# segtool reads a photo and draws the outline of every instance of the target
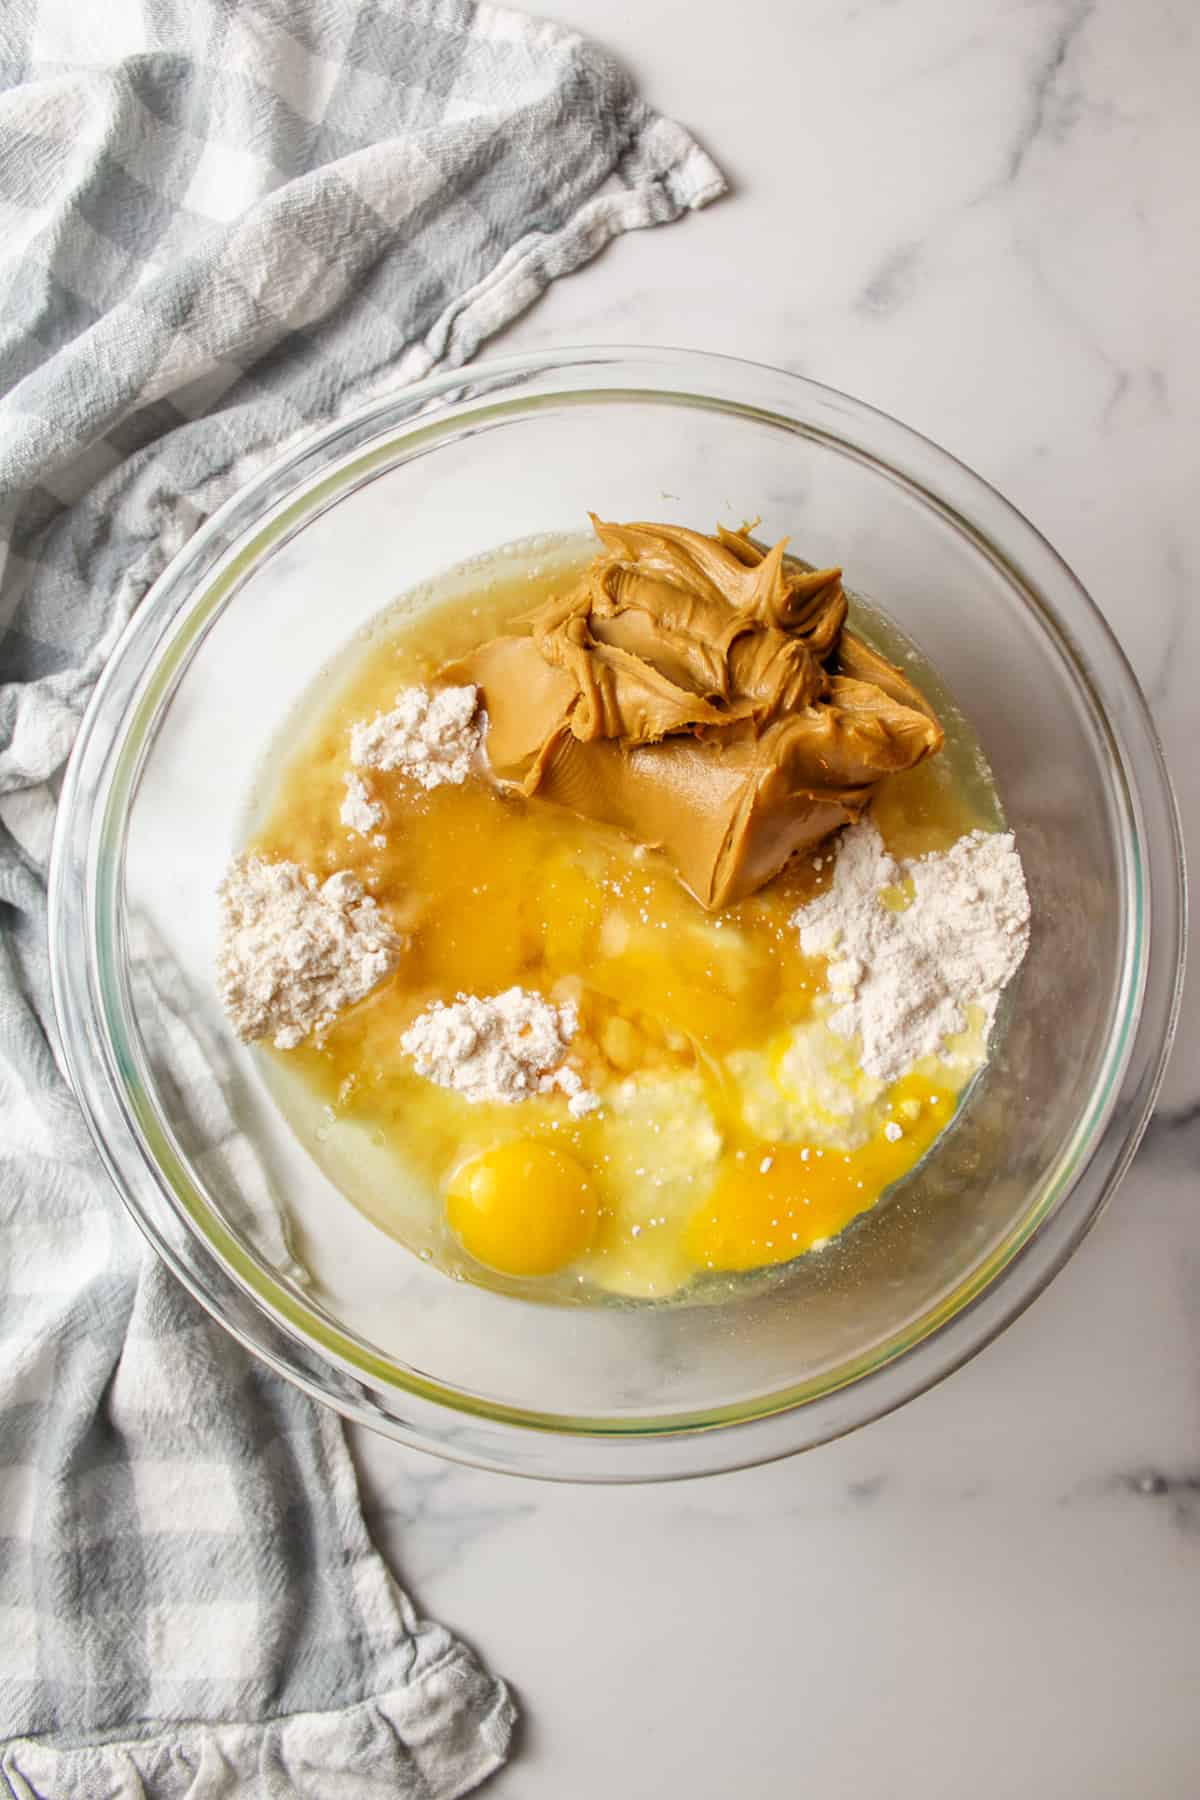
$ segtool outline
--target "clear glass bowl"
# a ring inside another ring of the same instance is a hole
[[[754,1463],[816,1444],[886,1412],[963,1363],[1030,1302],[1076,1247],[1127,1165],[1154,1099],[1179,999],[1184,904],[1180,836],[1158,742],[1132,673],[1093,604],[1047,542],[996,493],[932,443],[846,396],[766,367],[674,351],[607,349],[509,358],[425,382],[331,427],[253,481],[191,538],[134,617],[89,708],[64,788],[52,875],[51,930],[56,1001],[68,1068],[103,1157],[132,1214],[182,1281],[241,1342],[318,1398],[419,1448],[512,1472],[568,1479],[666,1479]],[[448,1280],[367,1223],[321,1173],[266,1098],[254,1057],[234,1043],[214,995],[215,889],[235,841],[250,774],[314,673],[383,607],[463,559],[542,532],[578,531],[589,507],[610,518],[666,516],[704,528],[753,516],[815,563],[840,562],[851,585],[883,607],[933,662],[980,736],[1025,860],[1035,919],[1031,952],[1011,992],[1002,1045],[944,1138],[907,1184],[820,1254],[725,1306],[551,1308]]]

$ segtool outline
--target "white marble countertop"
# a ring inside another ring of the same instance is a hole
[[[847,1441],[762,1470],[660,1489],[558,1489],[457,1469],[356,1433],[373,1525],[420,1606],[462,1631],[515,1686],[525,1719],[517,1757],[487,1791],[503,1800],[608,1800],[614,1795],[1010,1800],[1182,1800],[1200,1788],[1200,1030],[1188,1007],[1156,1121],[1116,1200],[1068,1269],[1003,1338],[940,1388]],[[738,353],[820,378],[892,412],[961,456],[1022,508],[1071,562],[1120,635],[1158,713],[1194,852],[1200,851],[1198,402],[1200,395],[1200,251],[1195,192],[1200,156],[1200,10],[1184,0],[747,0],[732,8],[710,0],[555,0],[549,9],[617,50],[654,103],[693,126],[732,178],[734,195],[681,224],[623,239],[580,275],[557,284],[503,346],[656,341]]]

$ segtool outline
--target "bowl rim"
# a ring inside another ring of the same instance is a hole
[[[173,557],[126,626],[86,710],[63,784],[51,857],[49,915],[52,988],[65,1066],[104,1164],[133,1218],[175,1274],[226,1330],[287,1378],[347,1416],[438,1455],[547,1479],[621,1481],[679,1478],[759,1463],[826,1441],[888,1412],[956,1370],[1018,1316],[1062,1267],[1105,1206],[1134,1153],[1154,1103],[1178,1018],[1184,966],[1186,898],[1182,836],[1169,776],[1147,704],[1115,636],[1073,573],[1037,529],[990,485],[922,434],[838,390],[763,364],[694,351],[623,345],[569,347],[493,358],[394,390],[301,438],[230,496]],[[206,1223],[180,1194],[191,1173],[148,1100],[136,1031],[123,1042],[112,1021],[130,1017],[122,906],[123,830],[154,720],[163,711],[205,635],[254,566],[256,545],[273,550],[356,487],[470,419],[547,399],[556,404],[639,397],[728,409],[833,442],[902,481],[1002,567],[1062,646],[1105,738],[1124,804],[1128,948],[1101,1078],[1034,1204],[954,1290],[832,1384],[675,1420],[577,1420],[482,1402],[398,1366],[292,1289],[209,1209]],[[841,434],[856,429],[890,455]]]

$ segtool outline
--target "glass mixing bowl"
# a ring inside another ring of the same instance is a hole
[[[1182,852],[1168,779],[1147,709],[1121,652],[1079,583],[1038,533],[982,481],[931,443],[851,398],[766,367],[675,351],[608,349],[512,357],[421,383],[330,427],[255,479],[198,531],[145,600],[112,658],[84,722],[63,791],[50,894],[55,994],[67,1065],[103,1157],[130,1211],[181,1281],[245,1345],[316,1397],[417,1447],[502,1470],[567,1479],[664,1479],[750,1464],[816,1444],[893,1408],[969,1358],[1030,1301],[1077,1246],[1128,1163],[1152,1102],[1170,1039],[1182,971]],[[578,532],[589,508],[613,519],[665,516],[703,528],[753,517],[816,564],[841,563],[851,586],[886,609],[935,666],[980,736],[1023,856],[1035,915],[1031,951],[1009,995],[1001,1046],[937,1147],[907,1182],[824,1251],[726,1305],[557,1307],[525,1303],[446,1278],[366,1222],[316,1166],[265,1095],[255,1056],[234,1043],[214,993],[215,889],[234,846],[253,771],[313,675],[384,607],[461,560],[540,533]]]

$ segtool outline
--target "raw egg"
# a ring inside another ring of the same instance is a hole
[[[743,1271],[788,1261],[839,1234],[858,1214],[872,1206],[886,1188],[911,1170],[947,1123],[954,1110],[955,1096],[950,1090],[916,1076],[908,1076],[891,1089],[893,1116],[862,1148],[849,1152],[791,1144],[763,1145],[725,1155],[710,1197],[691,1219],[685,1233],[685,1245],[695,1267],[710,1270]]]
[[[471,1256],[485,1266],[508,1275],[532,1277],[548,1275],[566,1267],[589,1249],[596,1231],[599,1210],[597,1193],[583,1164],[572,1155],[532,1138],[509,1141],[471,1156],[454,1171],[446,1190],[446,1213],[449,1224]]]

